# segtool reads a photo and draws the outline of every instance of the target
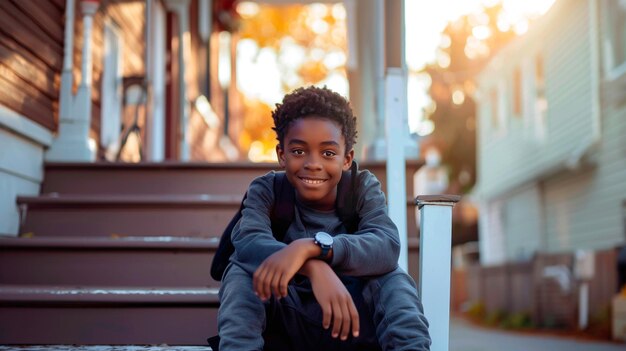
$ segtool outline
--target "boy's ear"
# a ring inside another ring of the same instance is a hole
[[[344,159],[343,170],[349,170],[352,164],[352,163],[354,156],[354,149],[352,149],[345,155]]]
[[[279,143],[276,146],[276,152],[278,160],[280,167],[284,168],[285,166],[285,156],[284,151]]]

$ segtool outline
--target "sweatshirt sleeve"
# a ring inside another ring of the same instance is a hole
[[[273,187],[274,172],[271,172],[266,175],[255,179],[251,184],[248,190],[241,218],[234,228],[231,234],[232,243],[235,248],[235,254],[231,259],[245,270],[248,274],[253,274],[260,264],[268,257],[286,246],[286,244],[275,239],[272,233],[270,215],[274,200]]]
[[[381,189],[380,183],[374,175],[365,169],[359,175],[359,185],[357,201],[357,212],[360,219],[357,232],[350,234],[339,234],[334,237],[332,265],[337,272],[347,275],[358,276],[381,275],[394,270],[397,266],[400,248],[400,242],[397,228],[388,215],[385,196]]]

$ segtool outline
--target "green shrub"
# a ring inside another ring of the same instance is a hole
[[[466,313],[468,317],[476,321],[480,321],[484,320],[485,316],[485,307],[483,303],[478,301],[474,302],[472,302],[468,308],[467,307]]]
[[[519,313],[514,313],[507,316],[501,323],[501,327],[508,329],[528,329],[533,327],[532,321],[529,313],[523,312],[517,312]]]
[[[485,323],[490,326],[495,326],[499,325],[507,318],[507,314],[505,311],[501,310],[497,310],[487,314],[485,318]]]

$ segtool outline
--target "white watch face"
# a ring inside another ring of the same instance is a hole
[[[333,243],[333,238],[328,233],[322,232],[317,232],[315,236],[315,240],[319,243],[324,246],[331,246]]]

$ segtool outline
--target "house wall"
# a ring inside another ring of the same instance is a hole
[[[15,202],[18,195],[38,195],[43,176],[43,153],[52,144],[53,134],[58,126],[58,112],[61,68],[63,59],[65,0],[22,1],[0,1],[0,17],[2,21],[0,28],[0,114],[0,202],[0,234],[17,235],[19,228],[19,213]],[[144,39],[143,33],[144,13],[144,2],[103,1],[94,19],[93,37],[94,87],[92,94],[93,109],[91,137],[98,141],[100,121],[100,92],[102,68],[104,20],[114,20],[120,27],[125,45],[123,58],[124,75],[142,74]],[[81,50],[83,46],[82,33],[82,18],[77,4],[74,49],[74,90],[80,81]]]
[[[626,243],[626,232],[624,221],[622,204],[626,198],[626,130],[626,106],[603,103],[602,119],[602,138],[595,156],[596,166],[583,169],[576,173],[564,175],[545,181],[546,223],[547,250],[552,251],[566,251],[580,248],[591,249],[600,249],[609,248]]]
[[[43,177],[43,159],[44,149],[52,143],[52,133],[46,128],[26,117],[19,114],[4,106],[0,105],[0,231],[0,235],[7,235],[14,236],[18,234],[19,226],[19,212],[16,202],[16,197],[20,195],[25,196],[34,196],[38,194]]]
[[[574,152],[590,142],[593,122],[592,95],[598,88],[593,85],[591,64],[589,4],[587,0],[558,1],[546,15],[532,26],[530,31],[499,52],[480,76],[479,83],[481,95],[480,102],[483,106],[479,110],[479,189],[483,198],[493,198],[535,179],[545,177],[565,168],[565,164]],[[512,112],[512,86],[514,70],[533,62],[538,56],[543,63],[545,78],[545,93],[548,103],[545,137],[541,138],[534,131],[535,113],[527,113],[517,118]],[[490,92],[496,90],[500,105],[493,109],[502,112],[502,128],[496,130],[492,124]]]
[[[20,195],[38,195],[43,175],[42,166],[44,149],[52,142],[52,133],[57,127],[60,78],[63,50],[63,26],[64,0],[42,0],[38,1],[0,1],[0,17],[2,21],[0,28],[0,151],[0,234],[17,235],[19,228],[19,214],[15,198]]]
[[[626,195],[626,117],[625,92],[621,98],[615,98],[614,84],[606,81],[597,58],[601,48],[596,44],[603,39],[602,13],[591,9],[599,9],[598,1],[557,1],[556,5],[535,28],[501,52],[482,75],[480,85],[483,93],[501,82],[497,76],[503,76],[507,85],[516,67],[522,67],[537,56],[543,57],[546,82],[545,93],[548,102],[546,132],[544,139],[537,136],[533,126],[535,120],[512,116],[512,86],[506,85],[505,126],[499,133],[492,128],[490,99],[483,96],[479,110],[479,191],[485,203],[485,209],[501,202],[501,233],[494,233],[493,228],[481,228],[481,249],[492,247],[489,243],[503,236],[502,254],[491,253],[480,260],[484,264],[496,264],[511,260],[526,259],[535,251],[554,252],[570,252],[577,249],[608,249],[626,242],[623,206]],[[599,124],[599,140],[596,145],[594,132]],[[517,58],[513,54],[520,52],[526,53]]]
[[[62,67],[63,45],[63,19],[65,0],[42,0],[40,1],[0,1],[0,17],[2,21],[0,28],[0,92],[0,103],[13,111],[51,131],[55,130],[58,111],[58,91],[60,83],[59,76]]]
[[[535,183],[516,192],[507,197],[504,208],[504,221],[506,260],[509,261],[526,261],[530,260],[536,251],[543,250],[543,216],[540,185]]]

